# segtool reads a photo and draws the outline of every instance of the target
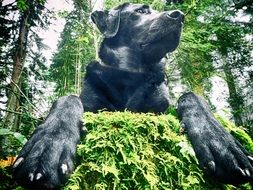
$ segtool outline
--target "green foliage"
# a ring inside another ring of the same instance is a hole
[[[77,149],[78,161],[76,169],[69,180],[62,189],[71,190],[100,189],[185,189],[196,189],[200,190],[205,189],[211,190],[225,189],[229,190],[241,188],[240,189],[250,190],[250,186],[247,184],[236,188],[232,186],[219,184],[206,177],[199,168],[194,152],[185,135],[180,135],[180,124],[176,117],[168,113],[167,115],[161,115],[133,113],[127,111],[123,112],[104,112],[96,114],[92,113],[85,113],[84,117],[85,119],[84,125],[88,130],[88,134],[82,138],[81,142]],[[240,141],[249,152],[253,154],[253,142],[244,129],[236,127],[233,123],[217,115],[219,122],[236,138]],[[3,181],[0,185],[0,189],[23,189],[12,182],[10,167],[0,169],[0,176]],[[7,137],[15,139],[18,147],[14,147],[15,143],[9,144],[5,144],[12,150],[17,150],[24,142],[25,137],[16,139],[13,132],[6,129],[0,129],[0,137]],[[171,108],[168,112],[175,111]]]
[[[16,138],[23,146],[27,141],[27,140],[24,135],[21,134],[17,132],[12,132],[11,130],[3,128],[0,128],[0,136],[12,135],[15,139]]]
[[[6,128],[12,128],[13,131],[17,131],[23,133],[22,129],[19,127],[26,125],[26,130],[32,130],[31,125],[33,125],[31,121],[33,117],[28,117],[35,113],[34,109],[35,99],[39,95],[41,95],[41,87],[38,83],[45,79],[46,66],[45,65],[46,60],[42,53],[45,48],[42,38],[38,36],[38,28],[45,29],[49,24],[49,20],[52,15],[44,6],[45,0],[16,0],[0,8],[0,20],[4,20],[4,24],[3,31],[5,35],[0,34],[0,38],[4,37],[0,42],[0,84],[0,97],[7,97],[9,101],[1,101],[1,111],[5,112],[4,114],[0,113],[1,122],[0,123],[2,126],[2,120]]]
[[[1,178],[0,188],[1,190],[14,189],[14,188],[16,185],[17,184],[13,184],[11,172],[12,168],[11,167],[1,168],[0,166],[0,180]]]
[[[60,96],[72,93],[79,94],[81,90],[82,85],[81,84],[84,73],[84,68],[90,61],[95,59],[94,32],[91,25],[90,26],[89,17],[90,9],[87,2],[83,1],[76,1],[74,10],[67,14],[65,12],[60,14],[61,16],[65,16],[66,22],[63,32],[61,34],[61,39],[58,45],[58,52],[54,54],[53,60],[53,64],[50,65],[49,76],[49,80],[56,83],[56,87],[55,91],[58,96]]]
[[[214,69],[212,63],[212,57],[211,53],[213,52],[215,47],[210,43],[210,32],[207,28],[209,23],[200,22],[199,18],[207,7],[211,5],[209,0],[204,1],[185,1],[183,4],[175,6],[168,6],[168,9],[177,8],[183,11],[186,15],[186,17],[182,34],[182,38],[181,43],[177,51],[175,52],[176,56],[176,61],[180,70],[183,81],[191,90],[203,95],[205,90],[204,87],[213,73]]]
[[[253,153],[253,142],[249,135],[248,136],[249,131],[246,131],[244,128],[235,126],[235,124],[220,116],[216,114],[215,116],[222,125],[223,126],[241,143],[252,155]]]
[[[123,112],[104,112],[96,114],[90,113],[85,113],[84,118],[85,126],[88,130],[87,136],[83,138],[77,149],[77,153],[80,158],[80,162],[64,189],[76,190],[77,189],[158,189],[234,189],[230,186],[223,186],[212,181],[205,177],[199,168],[198,163],[193,150],[191,146],[184,135],[179,135],[180,125],[177,119],[171,115],[154,115],[150,113],[146,114],[133,113],[127,111]],[[247,137],[246,133],[242,136]],[[242,134],[237,133],[240,137]]]
[[[25,0],[17,0],[17,7],[22,11],[29,9],[28,8],[28,6]]]
[[[246,39],[246,35],[252,35],[252,28],[249,23],[240,21],[238,19],[238,10],[233,7],[229,8],[227,7],[232,5],[227,1],[223,1],[219,6],[209,6],[205,11],[203,15],[208,21],[208,27],[210,31],[210,35],[214,37],[209,39],[215,48],[217,54],[213,56],[214,61],[220,62],[220,67],[224,73],[225,77],[224,77],[227,83],[229,91],[229,97],[228,101],[232,109],[232,113],[234,118],[235,123],[239,126],[248,123],[248,119],[244,119],[245,115],[247,115],[247,105],[243,104],[248,101],[243,98],[249,99],[252,98],[245,94],[247,90],[251,91],[248,86],[245,86],[239,83],[240,80],[247,81],[250,79],[246,76],[252,64],[252,56],[251,56],[253,47],[252,42]],[[218,69],[215,71],[220,72],[220,70]]]
[[[153,7],[159,8],[157,7],[162,7],[166,4],[165,3],[160,1],[154,0],[109,0],[111,1],[106,1],[106,8],[112,8],[117,6],[123,3],[129,2],[130,3],[139,3],[151,5],[151,7],[155,8]]]
[[[245,40],[248,35],[252,36],[252,23],[239,18],[248,13],[253,14],[249,11],[252,3],[246,3],[243,9],[239,5],[239,0],[236,6],[228,0],[223,1],[219,0],[206,0],[196,1],[186,0],[181,4],[177,4],[167,5],[166,9],[179,9],[183,11],[186,17],[180,46],[176,52],[176,61],[181,72],[182,81],[187,85],[189,89],[201,95],[208,94],[210,89],[210,77],[214,75],[224,76],[228,86],[229,94],[228,102],[232,109],[232,114],[237,125],[251,125],[250,117],[246,116],[252,114],[248,109],[248,99],[252,99],[246,92],[253,88],[248,85],[243,85],[241,81],[250,82],[250,68],[252,64],[252,40]]]
[[[184,136],[179,135],[179,125],[173,116],[160,116],[126,113],[100,113],[96,115],[86,113],[86,123],[89,133],[78,148],[78,153],[81,158],[81,164],[71,178],[66,189],[87,189],[91,188],[102,189],[122,189],[126,188],[141,189],[215,189],[216,187],[204,177],[199,169],[191,148]],[[112,8],[124,2],[141,3],[149,4],[153,8],[160,10],[180,9],[185,13],[186,17],[179,49],[174,53],[175,61],[181,71],[181,77],[190,89],[201,94],[206,91],[210,77],[222,71],[227,75],[226,80],[230,87],[230,104],[234,113],[243,114],[245,108],[243,101],[245,88],[252,88],[252,75],[244,87],[235,80],[241,78],[247,72],[246,68],[253,64],[251,54],[253,45],[252,41],[246,41],[245,36],[252,35],[252,22],[231,22],[230,18],[234,17],[239,11],[253,13],[251,0],[239,1],[234,8],[230,1],[212,0],[185,0],[179,4],[170,4],[157,0],[107,0],[105,8]],[[29,13],[28,25],[31,30],[29,34],[26,63],[21,76],[20,88],[31,102],[34,103],[34,97],[41,93],[36,83],[29,80],[35,77],[35,81],[50,80],[56,83],[56,96],[79,92],[85,65],[95,59],[100,39],[89,23],[89,16],[91,9],[90,1],[80,0],[74,0],[74,10],[70,13],[60,11],[59,15],[66,18],[66,24],[63,32],[48,75],[46,75],[45,59],[41,53],[43,47],[41,38],[36,34],[35,27],[45,28],[48,24],[49,17],[44,8],[44,0],[29,1],[25,0],[17,0],[12,3],[3,6],[0,1],[0,20],[2,24],[0,28],[0,86],[0,97],[4,97],[10,93],[8,78],[11,74],[13,63],[12,59],[17,42],[21,16],[25,13]],[[21,95],[19,109],[17,131],[0,128],[0,158],[16,154],[35,127],[37,122],[33,117],[34,110],[25,97]],[[253,154],[253,144],[251,139],[244,130],[217,116],[218,120]],[[216,61],[220,61],[224,64],[217,68],[213,67]],[[175,108],[169,107],[168,112],[176,116]],[[11,19],[16,13],[19,20]],[[252,112],[249,106],[248,113]],[[218,59],[222,54],[222,60]],[[4,116],[0,115],[0,121]],[[1,174],[0,179],[4,179]]]
[[[11,155],[15,155],[17,154],[19,149],[27,142],[27,138],[25,136],[18,132],[14,132],[9,129],[3,128],[0,127],[0,141],[1,145],[0,154],[0,159],[2,159],[6,157]]]

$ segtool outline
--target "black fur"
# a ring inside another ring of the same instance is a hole
[[[208,174],[218,181],[224,183],[236,185],[250,181],[252,182],[253,167],[252,166],[253,162],[252,158],[249,154],[241,145],[237,140],[232,137],[217,121],[214,117],[208,105],[204,100],[193,93],[187,93],[180,97],[178,104],[178,114],[181,120],[182,125],[188,136],[192,144],[197,157],[199,161],[200,165],[206,172]]]
[[[146,72],[133,72],[111,67],[106,67],[96,62],[91,64],[87,68],[87,73],[86,73],[84,89],[81,94],[81,99],[84,107],[84,111],[90,111],[95,112],[105,108],[110,111],[114,111],[116,110],[121,111],[127,108],[129,110],[139,112],[147,112],[151,111],[157,113],[165,111],[168,106],[168,90],[164,82],[164,74],[162,70],[158,70],[156,73]]]
[[[62,97],[54,104],[45,122],[37,128],[31,138],[24,147],[13,167],[15,179],[24,186],[31,189],[56,189],[63,182],[73,170],[73,161],[77,144],[80,138],[80,122],[83,111],[89,111],[96,112],[102,108],[111,111],[127,109],[136,112],[150,112],[159,113],[164,112],[169,105],[169,98],[168,89],[165,82],[163,57],[169,52],[175,50],[179,43],[184,15],[179,11],[163,12],[159,13],[151,9],[146,5],[126,3],[110,11],[95,11],[90,17],[104,36],[99,55],[102,63],[94,62],[88,65],[83,90],[79,98],[74,96]],[[178,104],[178,112],[193,146],[201,166],[212,176],[224,183],[237,184],[252,180],[253,169],[249,160],[253,160],[240,144],[229,135],[214,118],[208,106],[203,100],[192,93],[188,93],[181,97]]]
[[[174,50],[178,45],[182,28],[183,14],[179,11],[165,12],[161,13],[155,12],[145,5],[128,4],[124,4],[109,12],[97,11],[92,14],[92,20],[97,24],[100,31],[104,34],[105,38],[101,45],[99,54],[103,64],[93,63],[88,66],[84,84],[84,88],[80,97],[84,107],[84,111],[91,111],[95,112],[101,109],[105,108],[111,111],[128,109],[129,110],[139,112],[152,112],[159,113],[164,112],[169,105],[169,98],[168,89],[165,83],[164,70],[164,64],[162,60],[166,53]],[[121,19],[113,19],[113,16]],[[113,25],[113,27],[107,27],[107,25]],[[143,11],[143,13],[138,13],[138,11]]]
[[[14,166],[14,177],[22,186],[32,189],[52,189],[59,186],[59,184],[63,183],[73,170],[74,166],[73,162],[76,151],[76,146],[80,139],[81,129],[82,126],[81,119],[83,112],[83,108],[80,99],[76,96],[65,96],[58,99],[53,105],[48,116],[43,124],[37,127],[29,141],[25,145],[20,153]]]

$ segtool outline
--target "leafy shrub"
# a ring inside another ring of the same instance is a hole
[[[253,153],[253,142],[250,136],[248,135],[249,131],[245,131],[246,129],[244,128],[235,126],[235,124],[222,117],[218,115],[216,115],[216,117],[222,125],[223,126],[245,147],[252,155]]]
[[[126,111],[124,112],[102,112],[97,114],[89,113],[85,113],[84,118],[85,126],[88,130],[88,134],[82,140],[77,149],[77,153],[80,160],[76,169],[64,188],[73,190],[82,189],[97,189],[101,190],[106,189],[181,189],[235,189],[235,187],[222,185],[215,182],[206,177],[199,168],[194,152],[185,135],[180,135],[180,125],[177,119],[172,115],[160,115],[133,113]],[[218,118],[237,138],[241,139],[248,149],[252,149],[252,141],[246,133],[242,129],[238,129],[230,123],[220,117]],[[249,185],[240,186],[241,189],[250,189]]]
[[[20,149],[27,141],[26,137],[20,133],[11,131],[12,130],[0,127],[0,144],[1,142],[0,149],[0,159],[5,158],[9,156],[13,156],[17,154]]]

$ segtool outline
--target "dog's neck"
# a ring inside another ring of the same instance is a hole
[[[104,65],[132,72],[147,72],[151,70],[154,70],[154,67],[161,67],[161,63],[160,62],[156,63],[148,63],[144,61],[141,53],[135,50],[125,46],[121,45],[121,46],[109,44],[106,40],[102,42],[99,54],[99,56],[101,60]]]

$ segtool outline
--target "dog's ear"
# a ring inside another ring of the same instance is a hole
[[[111,10],[110,12],[108,11],[95,11],[91,14],[91,18],[92,20],[97,26],[99,30],[105,37],[106,38],[110,38],[114,37],[117,33],[119,28],[120,20],[120,10]]]

